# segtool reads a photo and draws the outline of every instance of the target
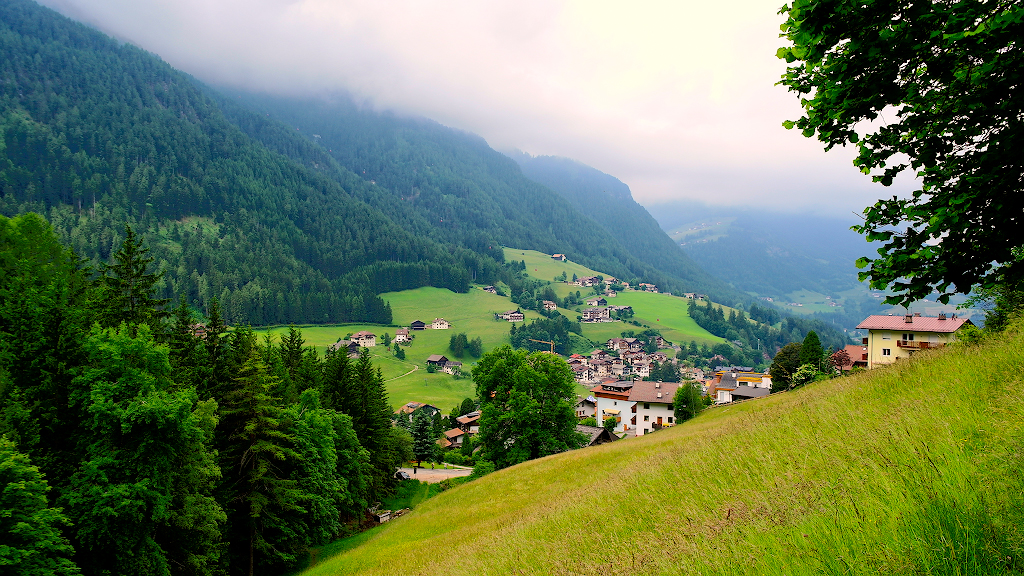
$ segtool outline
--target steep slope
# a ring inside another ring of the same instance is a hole
[[[493,259],[410,232],[364,201],[371,185],[335,166],[329,171],[295,163],[243,133],[191,78],[141,50],[120,43],[26,0],[1,0],[0,9],[0,153],[0,211],[7,216],[30,210],[44,213],[67,242],[95,264],[105,261],[119,242],[126,222],[144,234],[169,278],[163,287],[165,296],[183,295],[202,307],[219,296],[229,322],[390,321],[390,311],[375,293],[431,285],[466,290],[470,269],[494,269]],[[282,149],[308,146],[305,140],[277,126],[275,145]]]
[[[714,294],[717,301],[735,304],[749,300],[746,294],[741,294],[707,272],[713,268],[703,267],[676,249],[675,245],[644,207],[635,202],[628,186],[616,178],[572,159],[550,156],[533,156],[520,152],[513,152],[508,155],[518,163],[525,176],[557,192],[585,214],[597,222],[633,255],[640,260],[673,276],[690,279],[690,290]]]
[[[713,409],[690,422],[643,437],[557,455],[515,466],[446,492],[420,505],[413,513],[381,527],[353,548],[310,569],[304,574],[387,574],[399,566],[408,574],[830,574],[924,573],[931,574],[1020,574],[1024,568],[1024,400],[1019,393],[1024,362],[1024,336],[1019,329],[981,347],[936,351],[890,368],[815,384],[765,399]]]
[[[579,263],[626,278],[638,278],[658,284],[671,291],[698,290],[729,290],[692,264],[664,267],[651,249],[635,242],[630,245],[581,211],[581,207],[553,193],[550,189],[524,176],[514,161],[490,148],[481,137],[444,127],[434,121],[366,110],[345,97],[330,99],[290,99],[228,91],[226,101],[238,103],[294,127],[293,132],[304,135],[345,168],[371,183],[371,188],[359,188],[360,198],[387,213],[392,219],[418,235],[483,251],[497,244],[565,254]],[[278,148],[258,127],[239,122],[244,131],[306,166],[321,163],[312,151],[296,148]],[[670,251],[669,263],[683,261],[686,257]],[[632,220],[622,223],[622,229],[635,225]]]

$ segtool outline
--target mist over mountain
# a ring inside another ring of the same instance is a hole
[[[628,186],[615,177],[571,159],[552,156],[534,156],[518,151],[508,153],[520,166],[527,177],[552,189],[568,200],[582,212],[597,222],[636,257],[666,272],[680,277],[693,279],[691,291],[714,293],[720,300],[730,303],[742,303],[748,299],[746,295],[732,289],[677,248],[675,244],[646,209],[635,201]]]
[[[0,13],[3,82],[0,86],[0,214],[11,216],[32,210],[45,215],[63,240],[96,266],[108,260],[128,224],[144,236],[164,277],[161,296],[181,296],[200,309],[219,298],[228,322],[270,323],[365,321],[390,323],[392,314],[377,294],[429,285],[465,292],[471,281],[494,283],[502,267],[501,245],[563,253],[588,266],[624,278],[653,282],[669,291],[726,289],[695,267],[668,269],[624,244],[567,200],[523,175],[517,163],[490,148],[483,139],[425,120],[363,110],[347,99],[301,100],[218,92],[153,56],[25,0],[6,0]]]

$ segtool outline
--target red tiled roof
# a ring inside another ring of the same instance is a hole
[[[871,315],[857,326],[857,329],[905,331],[948,333],[954,332],[970,321],[964,318],[948,318],[944,320],[935,317],[913,316],[911,322],[905,322],[905,316],[893,316]]]

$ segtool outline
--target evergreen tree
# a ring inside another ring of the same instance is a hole
[[[820,341],[815,331],[810,331],[803,340],[800,350],[800,365],[810,365],[816,370],[820,370],[824,351]]]
[[[136,235],[132,228],[126,224],[124,241],[113,257],[113,264],[103,266],[102,284],[104,288],[101,306],[101,314],[105,326],[115,326],[123,322],[132,327],[147,323],[156,334],[161,330],[160,322],[171,314],[163,309],[170,299],[157,298],[157,283],[161,280],[162,274],[148,271],[154,259],[149,253],[149,249],[144,247],[142,238]]]
[[[419,461],[431,460],[433,454],[434,438],[432,432],[431,420],[424,410],[418,410],[413,419],[411,432],[413,439],[413,449],[414,457]]]
[[[268,371],[258,347],[253,345],[235,380],[235,388],[225,395],[221,412],[224,434],[221,462],[226,482],[225,506],[227,510],[232,572],[251,576],[258,571],[279,570],[294,563],[297,552],[304,546],[307,539],[303,518],[309,498],[300,488],[297,481],[283,472],[298,465],[302,455],[296,450],[297,439],[282,420],[285,415],[270,391],[278,385]]]

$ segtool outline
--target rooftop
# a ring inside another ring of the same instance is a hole
[[[971,320],[963,318],[941,316],[937,317],[917,316],[905,316],[871,315],[857,326],[857,329],[930,332],[945,333],[953,333]]]

